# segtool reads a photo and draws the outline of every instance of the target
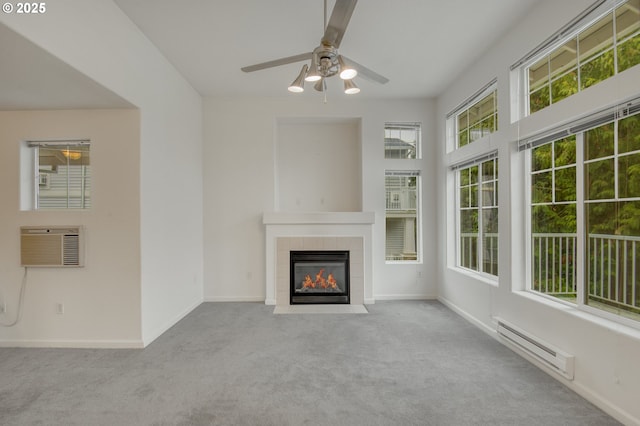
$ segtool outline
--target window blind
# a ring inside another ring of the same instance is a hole
[[[394,122],[392,123],[385,123],[385,130],[419,130],[421,127],[421,123],[415,122],[410,122],[402,123]]]
[[[409,177],[413,177],[420,176],[420,171],[418,170],[385,170],[385,176],[394,176]]]
[[[542,56],[576,34],[601,16],[605,14],[618,5],[623,3],[627,0],[598,0],[582,12],[582,13],[566,24],[510,67],[511,71],[536,60],[538,57]]]
[[[30,140],[26,141],[27,146],[31,148],[38,147],[53,147],[76,146],[83,146],[90,145],[90,139],[71,139],[69,140]]]
[[[467,168],[493,159],[498,157],[498,151],[496,150],[491,152],[474,158],[469,160],[465,160],[461,162],[455,164],[449,167],[453,171]]]
[[[450,119],[452,117],[471,106],[475,101],[480,99],[484,94],[494,90],[497,83],[497,77],[496,77],[472,95],[467,98],[456,107],[450,112],[446,115],[446,119]]]
[[[570,136],[615,120],[636,114],[640,112],[640,96],[593,113],[571,122],[552,129],[518,141],[518,150],[522,151],[534,148],[541,145]]]

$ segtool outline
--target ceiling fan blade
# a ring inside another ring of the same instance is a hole
[[[358,0],[336,0],[336,2],[329,21],[325,30],[322,42],[328,43],[332,45],[336,48],[339,48],[341,42]]]
[[[243,67],[242,66],[241,70],[247,73],[288,64],[308,60],[312,58],[312,52],[311,52],[301,54],[261,63]]]
[[[378,83],[382,84],[386,84],[390,80],[385,77],[362,65],[354,61],[353,60],[342,55],[343,60],[354,68],[358,71],[358,76],[360,76],[367,80]]]

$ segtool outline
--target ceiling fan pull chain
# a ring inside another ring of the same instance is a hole
[[[322,84],[323,82],[323,87],[322,85],[323,90],[324,100],[324,104],[328,103],[327,102],[327,92],[326,87],[327,89],[326,82],[323,78]]]

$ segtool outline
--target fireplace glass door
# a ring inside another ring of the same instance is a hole
[[[290,275],[291,279],[290,296],[290,304],[349,304],[349,251],[290,251]]]

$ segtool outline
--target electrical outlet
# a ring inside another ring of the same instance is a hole
[[[55,307],[56,313],[56,314],[60,315],[64,314],[64,304],[62,303],[56,303]]]

